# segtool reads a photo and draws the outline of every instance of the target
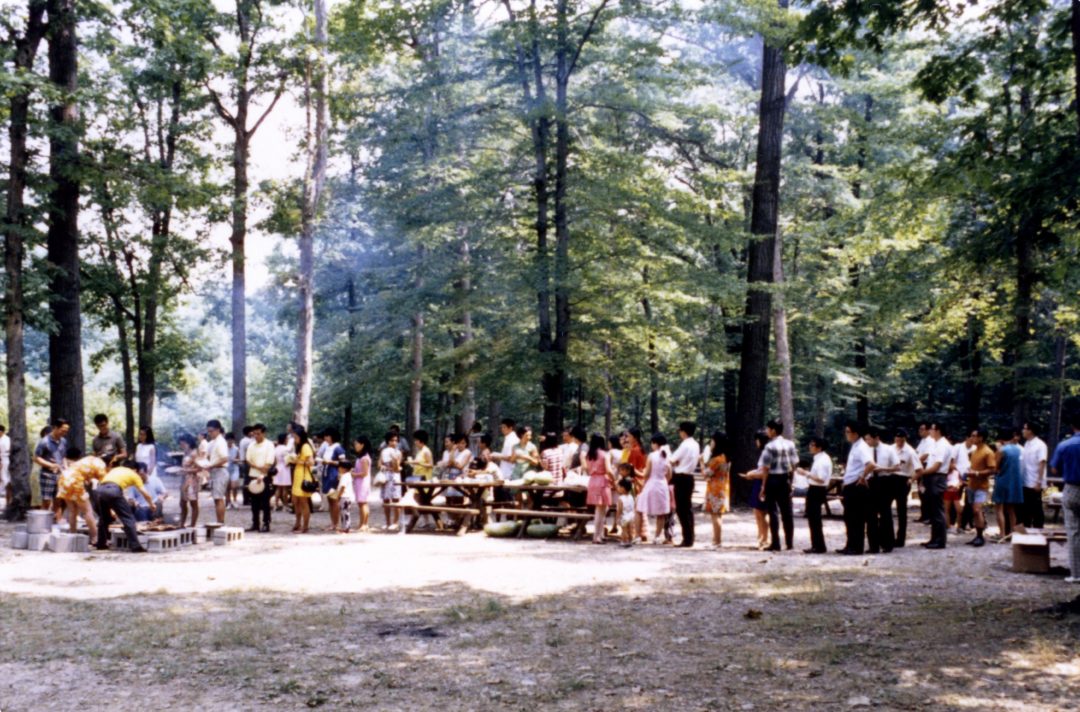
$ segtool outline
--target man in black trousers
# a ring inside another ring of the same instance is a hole
[[[672,483],[674,490],[676,512],[680,525],[682,537],[679,547],[690,548],[694,543],[694,516],[692,508],[692,498],[695,486],[695,476],[700,458],[700,446],[694,438],[696,427],[695,422],[687,421],[680,423],[678,432],[681,442],[670,458],[673,470]]]
[[[108,549],[109,527],[113,520],[112,513],[115,512],[127,536],[130,551],[134,553],[142,553],[146,551],[140,544],[134,516],[131,505],[124,495],[128,487],[133,487],[146,499],[152,515],[155,510],[153,499],[144,485],[148,476],[145,472],[139,473],[128,467],[116,467],[109,472],[95,490],[94,504],[98,518],[98,536],[95,548],[102,550]]]
[[[866,527],[870,495],[866,477],[867,464],[873,464],[873,455],[869,446],[863,438],[865,428],[853,420],[845,426],[845,437],[851,445],[843,477],[843,486],[842,490],[845,526],[847,538],[845,547],[836,552],[845,555],[860,555],[864,553]]]
[[[944,549],[946,545],[947,522],[944,505],[944,495],[947,485],[947,476],[953,460],[953,448],[945,437],[943,426],[939,423],[932,423],[930,429],[931,442],[926,465],[915,472],[924,487],[924,505],[930,520],[931,532],[930,540],[921,545],[928,549]]]
[[[768,474],[764,484],[766,510],[769,514],[771,537],[769,551],[780,551],[779,532],[780,518],[783,522],[786,549],[793,549],[794,523],[792,500],[792,476],[798,464],[798,453],[793,443],[782,436],[783,426],[777,420],[770,420],[766,426],[766,432],[770,440],[763,452],[762,464],[768,467]]]

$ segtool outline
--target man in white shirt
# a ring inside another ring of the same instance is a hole
[[[226,500],[230,483],[230,477],[228,469],[229,459],[229,447],[224,435],[222,424],[218,420],[214,419],[207,422],[207,456],[206,469],[210,472],[211,492],[215,507],[217,523],[225,524]]]
[[[508,418],[501,420],[500,431],[503,437],[501,452],[492,454],[492,460],[499,464],[500,474],[501,479],[505,481],[511,480],[514,467],[513,460],[514,451],[520,441],[515,431],[516,423],[513,419]]]
[[[969,438],[965,437],[952,445],[953,463],[949,473],[945,497],[946,517],[950,526],[955,526],[957,533],[962,532],[963,509],[962,502],[966,484],[970,463],[968,452]]]
[[[929,454],[933,446],[934,441],[930,434],[930,422],[924,421],[919,424],[918,429],[919,441],[916,450],[919,461],[916,466],[920,468],[926,465]],[[920,502],[920,515],[916,522],[928,524],[930,520],[929,515],[929,510],[923,501],[924,498],[925,486],[919,478],[914,478],[917,485],[917,491]]]
[[[947,525],[944,504],[944,495],[946,488],[947,475],[953,465],[953,447],[945,437],[943,426],[939,423],[932,423],[929,434],[933,440],[925,465],[916,471],[916,475],[924,485],[924,504],[928,510],[931,527],[931,539],[921,545],[928,549],[945,549]]]
[[[682,534],[682,538],[679,546],[683,548],[692,548],[694,543],[694,516],[692,508],[692,498],[695,486],[695,475],[701,454],[700,446],[693,436],[696,431],[696,423],[689,421],[680,422],[678,433],[681,441],[670,460],[673,472],[672,483],[674,490],[676,514],[678,518]]]
[[[272,477],[269,473],[276,461],[275,445],[266,436],[266,426],[260,423],[250,427],[248,444],[244,449],[245,463],[248,467],[248,481],[260,480],[262,486],[259,494],[250,494],[253,526],[248,531],[265,533],[270,531],[271,509]],[[245,485],[246,492],[249,485]],[[260,526],[260,512],[262,521]]]
[[[1022,449],[1021,462],[1024,481],[1023,488],[1024,501],[1022,509],[1022,519],[1024,527],[1040,529],[1045,525],[1043,510],[1042,493],[1047,484],[1047,473],[1048,449],[1046,444],[1038,435],[1037,426],[1030,422],[1023,423],[1022,434],[1025,442]]]
[[[843,477],[842,490],[844,513],[844,520],[847,537],[846,545],[837,552],[846,555],[863,555],[864,549],[869,492],[866,476],[867,465],[873,463],[873,455],[863,436],[865,428],[853,420],[845,426],[845,437],[851,445]]]
[[[917,452],[908,441],[908,432],[901,428],[896,431],[893,445],[897,460],[895,470],[889,475],[891,495],[896,507],[897,519],[894,543],[895,548],[904,548],[906,540],[907,518],[907,505],[911,490],[911,483],[916,470],[922,465]]]
[[[10,503],[12,498],[12,490],[10,478],[10,456],[11,442],[4,425],[0,425],[0,487],[3,488],[5,496],[5,504]]]
[[[833,473],[833,463],[827,452],[827,442],[822,438],[815,437],[810,439],[809,448],[813,458],[810,470],[797,469],[795,473],[804,475],[807,479],[808,485],[805,503],[806,516],[811,540],[811,547],[803,552],[807,554],[827,553],[822,524],[822,508],[826,502],[827,490]]]
[[[876,426],[869,426],[865,439],[872,452],[873,462],[868,464],[866,468],[870,492],[870,507],[868,515],[867,536],[870,553],[890,553],[894,545],[894,538],[892,518],[891,475],[897,468],[899,463],[895,450],[890,443],[882,442],[881,432]]]

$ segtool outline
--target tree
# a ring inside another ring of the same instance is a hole
[[[216,51],[221,68],[232,81],[233,109],[227,107],[220,91],[207,84],[208,91],[219,116],[233,132],[232,163],[232,230],[230,238],[232,275],[231,302],[232,362],[232,428],[238,432],[247,422],[247,407],[245,245],[247,229],[249,183],[248,170],[251,140],[284,93],[288,71],[274,63],[281,60],[280,48],[271,43],[262,43],[262,34],[273,28],[266,14],[268,2],[261,0],[237,0],[232,14],[215,15],[215,21],[205,29],[207,38]],[[230,26],[235,30],[236,54],[228,53],[219,39],[220,31]],[[263,91],[270,92],[270,101],[259,113],[254,101]],[[252,122],[253,111],[259,115]]]
[[[299,272],[298,276],[299,314],[297,329],[296,364],[296,385],[293,404],[293,421],[308,425],[312,385],[314,318],[314,240],[326,177],[328,154],[328,121],[327,10],[325,0],[314,0],[314,58],[308,62],[305,74],[305,102],[307,107],[306,166],[304,178]]]
[[[9,41],[14,48],[14,70],[10,76],[20,83],[15,90],[8,92],[9,102],[8,128],[9,152],[7,186],[3,226],[5,262],[5,367],[8,420],[7,432],[11,440],[10,471],[13,497],[6,505],[5,516],[10,520],[21,518],[29,503],[29,476],[30,458],[26,418],[26,390],[24,354],[25,311],[23,277],[26,238],[32,229],[25,201],[29,156],[28,145],[30,98],[34,83],[33,66],[39,45],[46,32],[44,17],[46,6],[45,0],[29,0],[26,24],[21,33],[12,32]]]
[[[737,411],[737,430],[733,446],[734,454],[733,461],[736,471],[747,471],[754,466],[753,433],[765,420],[765,401],[768,378],[770,321],[772,296],[769,287],[773,280],[780,200],[779,196],[784,116],[786,105],[784,48],[775,40],[766,39],[762,51],[761,96],[759,107],[759,126],[755,174],[751,203],[750,242],[748,247],[747,276],[748,288],[741,345]],[[787,9],[787,0],[778,0],[780,9]]]
[[[57,329],[49,335],[50,410],[52,418],[66,418],[72,423],[68,443],[81,449],[85,447],[83,392],[79,238],[79,154],[80,120],[76,94],[78,90],[78,48],[76,32],[77,20],[75,0],[47,0],[49,78],[56,91],[56,98],[50,109],[49,140],[51,189],[49,199],[47,245],[48,260],[53,271],[50,286],[52,294],[51,313]]]

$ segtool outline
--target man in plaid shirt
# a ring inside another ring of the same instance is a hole
[[[779,524],[782,517],[784,530],[786,548],[790,551],[793,547],[794,527],[792,501],[792,475],[798,464],[798,454],[794,443],[782,436],[783,427],[777,420],[770,420],[765,427],[770,440],[764,450],[762,464],[768,467],[768,474],[765,484],[765,506],[769,515],[771,535],[770,551],[780,551],[779,534]]]

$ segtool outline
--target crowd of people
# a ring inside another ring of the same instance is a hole
[[[376,448],[367,436],[355,436],[347,449],[335,427],[313,434],[294,422],[272,440],[262,423],[243,428],[239,440],[212,419],[198,435],[180,435],[180,525],[198,525],[200,491],[209,486],[216,521],[224,524],[226,509],[251,506],[251,532],[269,532],[272,512],[292,509],[295,533],[309,532],[313,498],[325,501],[330,517],[329,530],[345,533],[371,530],[369,501],[375,493],[384,505],[401,504],[404,480],[487,478],[498,485],[538,477],[556,486],[573,480],[582,484],[585,492],[567,491],[561,501],[572,507],[588,507],[593,513],[593,542],[674,544],[677,522],[680,547],[695,546],[694,493],[699,472],[704,480],[704,510],[711,523],[711,547],[722,547],[723,516],[731,508],[731,443],[724,433],[715,431],[701,447],[695,422],[680,422],[676,443],[659,433],[646,440],[636,427],[606,438],[575,427],[534,440],[533,429],[504,418],[497,442],[477,425],[468,432],[446,435],[436,462],[427,431],[414,431],[411,445],[393,425]],[[985,506],[994,504],[997,539],[1043,526],[1043,495],[1050,473],[1060,479],[1072,581],[1080,581],[1080,414],[1071,419],[1073,435],[1060,442],[1052,456],[1033,422],[994,434],[976,426],[950,442],[942,422],[921,422],[916,444],[904,428],[888,431],[851,422],[843,430],[849,448],[844,466],[835,467],[825,438],[811,437],[805,459],[775,420],[755,436],[759,457],[755,468],[736,475],[746,480],[757,525],[759,548],[775,551],[794,548],[793,497],[804,496],[810,543],[807,554],[827,553],[821,514],[831,491],[840,490],[847,541],[836,552],[845,555],[888,553],[907,543],[907,507],[914,487],[921,503],[919,521],[931,527],[924,549],[945,549],[948,529],[974,532],[967,544],[978,548],[990,541]],[[99,549],[107,547],[107,530],[115,514],[127,532],[132,551],[140,550],[135,523],[160,517],[168,491],[158,474],[162,460],[151,428],[142,427],[133,453],[105,415],[97,415],[91,454],[67,446],[68,421],[59,418],[43,431],[34,451],[34,504],[67,518],[72,529],[81,515]],[[385,531],[402,531],[399,506],[383,506]],[[0,426],[0,466],[7,492],[8,442]],[[491,495],[497,500],[512,500],[512,487],[494,486]],[[447,505],[462,504],[463,494],[452,487],[444,491]],[[424,515],[420,527],[439,527],[438,515]],[[610,508],[616,508],[613,526],[606,525]]]

